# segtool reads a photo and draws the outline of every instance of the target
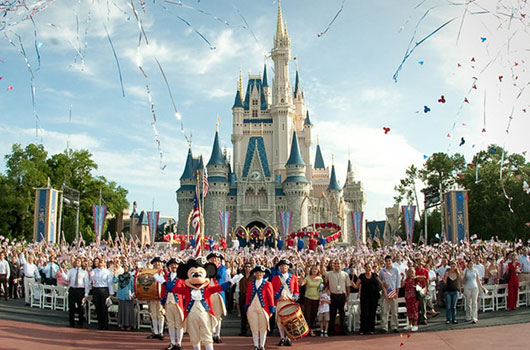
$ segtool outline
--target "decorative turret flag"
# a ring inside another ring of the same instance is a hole
[[[225,241],[227,238],[227,236],[230,218],[230,211],[219,211],[220,225],[221,231],[221,235],[224,239]]]
[[[406,206],[402,206],[403,218],[403,220],[408,244],[412,244],[413,237],[414,223],[415,211],[416,207],[413,205],[410,205]]]
[[[100,244],[99,243],[101,240],[102,233],[107,212],[107,206],[105,205],[93,205],[92,208],[93,212],[94,226],[94,231],[96,239],[96,243]]]
[[[362,230],[363,218],[363,213],[362,211],[360,212],[352,212],[353,226],[354,235],[358,241],[361,239]]]
[[[284,238],[285,237],[287,237],[290,231],[292,218],[292,212],[288,211],[290,212],[281,212],[282,229]]]
[[[158,225],[159,219],[159,212],[157,211],[150,211],[152,212],[147,212],[148,219],[148,223],[150,236],[151,244],[155,242],[156,233]]]

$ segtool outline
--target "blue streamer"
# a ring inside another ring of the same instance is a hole
[[[415,43],[414,47],[411,48],[412,43],[413,43],[416,32],[420,23],[426,16],[431,9],[427,10],[418,23],[414,31],[414,34],[409,43],[409,46],[401,63],[397,69],[393,76],[393,80],[397,83],[397,79],[400,72],[404,64],[409,57],[419,45],[420,45],[425,41],[443,28],[447,25],[454,21],[457,17],[451,19],[443,24],[418,42]]]
[[[122,96],[125,97],[124,87],[123,84],[123,80],[120,66],[117,54],[114,47],[113,43],[107,29],[105,25],[103,25],[110,45],[114,55],[118,70],[120,81],[122,93]]]
[[[330,28],[338,17],[342,11],[344,6],[345,0],[343,0],[343,1],[340,8],[336,14],[335,15],[331,22],[330,22],[325,30],[317,35],[317,37],[320,37],[327,33]]]

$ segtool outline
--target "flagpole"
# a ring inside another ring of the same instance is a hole
[[[102,232],[101,233],[100,230],[100,226],[102,231],[102,227],[103,228],[100,221],[101,216],[100,215],[102,209],[101,206],[102,190],[100,186],[99,193],[99,211],[97,211],[97,215],[98,213],[96,220],[97,226],[96,241],[96,245],[99,246],[99,244],[102,238]]]

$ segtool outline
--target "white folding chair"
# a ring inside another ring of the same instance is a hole
[[[352,301],[348,308],[348,310],[346,314],[347,320],[346,320],[348,331],[350,332],[358,330],[360,326],[360,307],[359,300],[357,299]]]
[[[482,312],[491,311],[495,311],[495,296],[496,286],[494,285],[485,285],[484,288],[486,291],[485,293],[483,292],[479,294],[479,306],[482,311]]]
[[[47,285],[42,285],[42,308],[45,309],[53,309],[54,307],[55,293],[55,286]]]
[[[528,282],[524,281],[526,282],[521,282],[519,285],[518,296],[517,307],[523,306],[527,306],[528,304],[528,295],[527,297]]]
[[[118,307],[119,299],[113,296],[112,298],[111,296],[112,303],[113,304],[108,307],[108,323],[112,325],[117,325],[118,323]]]
[[[97,318],[95,306],[92,302],[92,296],[88,296],[86,303],[87,307],[86,305],[87,322],[88,324],[97,323]]]
[[[55,287],[55,297],[54,310],[58,310],[67,311],[68,309],[68,287],[60,285]]]
[[[496,309],[497,311],[501,309],[507,309],[507,284],[500,284],[496,286],[495,297]]]
[[[151,321],[150,314],[149,312],[147,303],[144,301],[136,300],[136,305],[135,305],[137,320],[137,329],[146,328],[150,329],[151,327]]]
[[[398,307],[398,327],[405,327],[409,324],[407,312],[405,298],[399,298],[397,299]]]
[[[30,307],[36,307],[41,308],[42,306],[42,294],[41,285],[37,283],[29,283],[30,295]]]

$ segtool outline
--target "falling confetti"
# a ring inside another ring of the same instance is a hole
[[[384,133],[385,135],[388,134],[388,131],[389,133],[391,129],[387,127],[383,127]]]
[[[464,137],[461,137],[461,140],[459,146],[463,146],[464,145],[466,141],[465,141]]]
[[[331,21],[328,25],[326,29],[322,32],[317,35],[317,37],[321,37],[328,32],[328,31],[338,17],[342,11],[344,6],[345,0],[343,0],[343,1],[340,8]]]
[[[481,37],[480,39],[483,44],[487,39],[486,37]]]
[[[425,104],[424,109],[424,113],[427,113],[431,111],[431,109],[427,106]]]
[[[438,101],[440,103],[445,103],[446,101],[445,97],[444,96],[443,94]]]

